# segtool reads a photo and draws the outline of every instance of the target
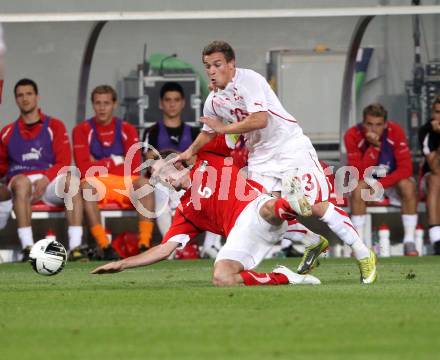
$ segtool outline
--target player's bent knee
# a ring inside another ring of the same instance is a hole
[[[232,264],[227,260],[222,260],[215,264],[212,281],[213,285],[220,287],[223,286],[231,286],[236,285],[240,282],[237,281],[237,274],[242,270],[242,266],[238,265],[236,269],[235,265],[236,265],[233,261]]]
[[[213,285],[217,287],[223,287],[237,285],[235,278],[232,274],[227,274],[219,272],[214,272],[213,278],[212,281]]]
[[[26,176],[22,175],[16,175],[11,183],[11,189],[14,194],[25,194],[30,192],[31,190],[31,183],[29,179]]]

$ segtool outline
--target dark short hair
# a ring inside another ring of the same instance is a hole
[[[179,92],[182,98],[185,98],[184,92],[182,87],[179,83],[175,82],[167,82],[161,87],[160,92],[160,99],[164,99],[163,98],[167,92],[176,91],[174,92]]]
[[[387,119],[387,115],[388,115],[387,111],[382,104],[378,103],[374,103],[367,106],[363,109],[363,119],[364,121],[367,116],[382,117],[383,117],[386,122]]]
[[[235,60],[235,53],[232,47],[227,42],[223,41],[214,41],[209,44],[205,46],[202,52],[202,57],[213,54],[218,52],[223,54],[227,62],[229,62],[233,60]]]
[[[38,87],[35,81],[32,80],[27,78],[22,78],[24,79],[21,79],[15,84],[14,89],[14,96],[16,96],[16,92],[18,87],[21,86],[32,86],[36,95],[38,95]]]
[[[115,90],[112,86],[108,85],[100,85],[96,87],[95,87],[92,92],[91,95],[91,101],[93,104],[94,100],[94,96],[98,94],[111,94],[113,102],[116,102],[117,100],[117,94]]]

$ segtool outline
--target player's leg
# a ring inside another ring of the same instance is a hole
[[[245,270],[243,266],[239,261],[225,259],[214,263],[213,284],[218,287],[233,286],[242,284],[246,286],[278,285],[283,285],[291,283],[294,284],[299,284],[304,278],[304,276],[296,274],[286,267],[282,266],[278,266],[271,272],[265,273],[261,273],[250,270]],[[297,282],[293,282],[294,277]],[[317,285],[319,282],[315,282]]]
[[[417,193],[415,181],[410,178],[400,180],[396,185],[396,188],[401,200],[402,221],[404,229],[404,237],[403,241],[404,247],[404,254],[407,256],[418,256],[415,244],[415,232],[418,220],[417,209]]]
[[[359,266],[361,273],[361,281],[364,283],[370,283],[375,281],[376,277],[376,258],[373,252],[367,248],[360,238],[351,221],[347,213],[338,207],[328,202],[330,191],[330,186],[315,154],[311,151],[310,156],[310,160],[304,161],[301,167],[296,169],[286,176],[290,177],[294,176],[302,180],[303,187],[303,191],[312,206],[312,214],[319,217],[322,221],[326,223],[329,227],[343,242],[351,247],[354,255],[358,261]],[[283,198],[285,192],[290,190],[283,188]]]
[[[281,251],[286,254],[292,253],[292,246],[293,242],[301,242],[306,248],[306,254],[309,249],[315,247],[322,242],[326,242],[326,246],[322,248],[323,252],[328,246],[327,240],[316,234],[296,220],[297,212],[292,208],[291,201],[287,201],[286,199],[281,199],[273,203],[271,201],[269,204],[273,205],[269,212],[274,217],[287,221],[288,226],[286,231],[281,240]],[[256,173],[254,172],[249,174],[251,178],[259,183],[276,198],[280,198],[283,186],[287,186],[282,183],[282,179],[272,176]],[[310,269],[302,269],[301,273],[309,272],[317,264],[316,261],[318,254],[316,254],[316,260],[309,264],[311,265]],[[294,197],[294,199],[301,198],[306,200],[301,187],[296,187],[294,191],[301,191],[302,196]],[[292,193],[292,190],[289,183],[289,191],[284,191],[284,193],[288,195]],[[293,206],[297,206],[298,212],[299,207],[298,203],[295,199]],[[264,205],[263,209],[267,207]]]
[[[34,242],[31,225],[31,214],[32,182],[26,175],[18,175],[13,177],[8,187],[11,191],[13,203],[13,208],[16,216],[17,224],[17,233],[23,249],[23,261],[26,261],[29,255],[30,249]]]
[[[154,226],[154,221],[152,216],[155,212],[155,197],[153,189],[152,189],[148,178],[141,176],[136,179],[133,183],[133,187],[137,198],[133,200],[139,202],[136,206],[138,213],[139,240],[138,245],[139,249],[143,252],[147,250],[151,247],[151,243]]]
[[[327,239],[321,235],[315,233],[300,223],[292,213],[289,203],[283,198],[279,198],[273,202],[267,202],[264,207],[268,207],[273,204],[272,208],[268,210],[275,217],[287,220],[288,226],[286,231],[283,236],[283,241],[289,241],[291,245],[294,242],[300,242],[305,246],[305,250],[297,270],[298,274],[306,274],[312,271],[315,267],[319,265],[318,260],[319,256],[328,249],[329,244]]]
[[[276,200],[267,195],[262,195],[256,199],[240,214],[233,228],[229,234],[224,245],[217,256],[215,264],[220,263],[220,265],[214,273],[214,278],[221,281],[225,284],[229,285],[242,283],[247,286],[258,285],[304,284],[314,284],[319,283],[319,280],[309,275],[300,275],[296,274],[284,267],[278,267],[271,272],[267,273],[258,273],[251,270],[257,267],[274,244],[278,242],[286,228],[285,222],[275,217],[271,214],[270,207],[273,211],[273,204]],[[231,267],[229,262],[225,262],[225,260],[241,263],[241,267]],[[225,269],[231,269],[231,271]]]
[[[0,230],[1,230],[6,227],[9,218],[12,210],[12,204],[11,193],[9,189],[5,186],[1,184],[0,185]]]
[[[434,250],[434,255],[440,255],[440,200],[439,202],[440,194],[440,175],[438,174],[429,173],[427,176],[427,193],[426,202],[428,214],[429,230],[429,238]]]
[[[357,260],[361,275],[361,283],[368,284],[375,282],[377,277],[376,262],[376,256],[373,251],[367,248],[363,241],[361,240],[350,219],[346,212],[333,204],[326,201],[316,204],[312,208],[313,214],[320,217],[320,220],[326,223],[333,232],[347,245],[351,247],[353,254]]]
[[[362,192],[370,188],[366,182],[360,179],[357,186],[353,191],[350,196],[351,220],[361,240],[364,241],[364,230],[366,219],[366,209],[367,205],[362,196]]]
[[[44,194],[43,193],[42,201],[50,205],[64,205],[66,209],[65,211],[68,228],[69,254],[69,260],[78,260],[84,258],[85,254],[81,250],[81,246],[83,234],[83,229],[82,225],[83,221],[83,203],[80,190],[79,189],[80,179],[76,176],[69,172],[69,173],[57,176],[54,180],[49,183]]]
[[[232,286],[242,284],[243,280],[240,274],[244,269],[243,265],[238,261],[226,259],[222,259],[224,260],[217,261],[214,266],[213,275],[212,281],[215,286]]]

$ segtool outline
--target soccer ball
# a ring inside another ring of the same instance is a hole
[[[29,260],[34,270],[39,274],[48,276],[55,275],[62,271],[66,262],[67,258],[67,254],[66,250],[62,244],[54,240],[45,238],[45,239],[40,240],[33,245],[29,255]]]

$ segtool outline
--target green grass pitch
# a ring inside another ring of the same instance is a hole
[[[34,273],[29,264],[0,264],[0,360],[115,359],[286,359],[439,359],[440,297],[440,257],[419,258],[393,258],[380,260],[378,283],[372,286],[360,286],[356,262],[351,259],[325,259],[314,273],[324,283],[319,286],[277,286],[214,288],[210,282],[212,262],[207,260],[191,261],[167,261],[148,267],[129,270],[118,274],[97,276],[88,274],[99,263],[68,263],[63,272],[53,277],[44,277]],[[284,259],[277,261],[295,269],[299,259]],[[263,263],[258,270],[269,271],[277,262],[271,260]]]

